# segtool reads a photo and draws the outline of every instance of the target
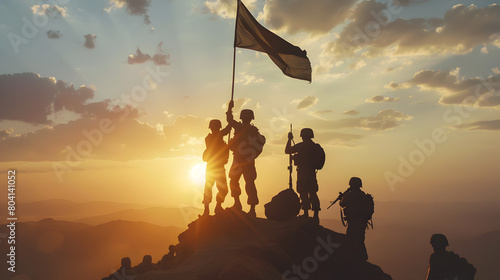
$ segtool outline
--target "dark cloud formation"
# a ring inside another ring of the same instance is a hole
[[[366,100],[366,102],[371,103],[388,102],[393,102],[398,100],[400,98],[394,98],[379,96],[375,96],[371,98]]]
[[[50,30],[46,32],[48,38],[51,39],[57,39],[61,37],[62,35],[62,33],[60,31],[56,30]]]
[[[463,54],[471,52],[475,46],[486,44],[494,44],[500,47],[500,5],[495,4],[482,8],[473,5],[467,6],[459,4],[447,11],[443,19],[432,18],[428,19],[420,18],[406,19],[398,18],[397,14],[401,11],[402,7],[391,6],[391,4],[377,2],[373,0],[367,0],[358,4],[351,17],[351,21],[340,34],[337,40],[328,44],[325,51],[338,57],[353,57],[362,50],[363,56],[374,57],[389,53],[394,54]]]
[[[412,116],[403,113],[392,109],[386,109],[379,112],[376,116],[366,117],[350,118],[346,118],[335,120],[314,120],[306,121],[305,126],[312,127],[323,130],[332,130],[346,128],[357,128],[376,131],[382,131],[395,128],[396,127],[404,125],[401,121],[412,119]]]
[[[57,81],[52,77],[41,77],[37,74],[33,73],[14,74],[0,75],[0,120],[8,120],[21,121],[33,124],[51,124],[48,118],[51,114],[59,112],[64,109],[79,114],[84,117],[92,118],[115,117],[123,113],[122,108],[117,106],[112,106],[110,100],[106,100],[98,102],[89,102],[94,96],[93,90],[84,86],[77,88],[63,81]],[[135,117],[139,115],[138,111],[134,109],[126,108],[131,110],[129,117]]]
[[[150,55],[142,53],[142,51],[138,48],[137,47],[136,54],[130,54],[127,60],[128,64],[141,64],[146,62],[152,59]]]
[[[307,96],[299,100],[298,101],[297,109],[299,110],[303,110],[309,108],[313,106],[319,101],[318,97],[314,96]]]
[[[461,129],[476,130],[498,131],[500,131],[500,119],[496,119],[498,120],[483,121],[479,121],[471,123],[458,125],[455,127]]]
[[[335,1],[329,0],[297,0],[293,1],[285,0],[266,1],[263,13],[263,18],[267,26],[276,29],[285,29],[288,33],[293,34],[301,31],[305,31],[315,33],[328,33],[332,28],[345,21],[349,14],[351,7],[358,1],[354,0],[339,0]]]
[[[164,42],[160,42],[158,46],[158,50],[157,53],[152,56],[144,53],[138,48],[137,49],[135,54],[131,54],[127,59],[127,63],[130,64],[140,64],[144,63],[148,61],[152,61],[155,65],[169,65],[168,59],[170,58],[170,55],[163,53],[162,47],[163,43]]]
[[[151,1],[149,0],[110,0],[109,4],[110,3],[111,7],[122,8],[126,8],[127,11],[130,15],[143,16],[144,19],[144,23],[148,25],[151,24],[150,18],[148,14],[147,15]]]
[[[500,106],[500,74],[493,75],[486,79],[476,78],[464,78],[459,76],[459,68],[447,71],[437,70],[425,70],[416,73],[412,79],[400,85],[396,83],[391,83],[389,87],[394,89],[405,88],[412,86],[417,86],[422,89],[427,90],[433,90],[438,92],[442,95],[439,102],[446,105],[459,104],[468,106],[483,107],[495,107]]]
[[[95,44],[96,36],[95,34],[86,34],[88,35],[84,35],[85,40],[84,45],[85,48],[91,49],[95,48]]]
[[[162,137],[158,135],[155,128],[129,118],[122,119],[118,118],[108,119],[103,127],[103,119],[95,118],[82,118],[65,124],[61,124],[34,132],[8,138],[0,142],[1,161],[61,161],[70,167],[79,161],[87,159],[124,160],[156,158],[166,153],[166,146]]]
[[[5,120],[23,121],[32,124],[46,124],[45,128],[29,133],[18,135],[12,135],[12,129],[0,130],[0,161],[61,161],[64,168],[77,166],[79,161],[90,159],[123,160],[148,159],[166,156],[178,155],[180,151],[189,151],[196,147],[203,145],[202,137],[207,133],[207,121],[192,116],[178,117],[173,125],[164,128],[165,135],[158,128],[137,120],[140,115],[138,109],[128,105],[118,106],[109,100],[93,102],[94,94],[92,89],[85,87],[77,88],[63,81],[58,81],[54,78],[41,77],[33,72],[9,75],[0,75],[0,121]],[[78,114],[79,118],[64,124],[55,124],[47,117],[64,110]]]

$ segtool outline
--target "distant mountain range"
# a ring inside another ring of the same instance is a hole
[[[20,223],[16,224],[16,274],[8,272],[4,260],[0,265],[0,279],[25,279],[48,280],[78,280],[99,279],[110,274],[113,270],[119,268],[121,258],[129,256],[135,265],[139,263],[144,255],[150,254],[156,262],[168,251],[168,246],[177,243],[177,235],[184,230],[176,227],[164,227],[142,222],[120,221],[114,221],[94,226],[72,222],[45,219],[40,221]],[[0,242],[1,252],[7,252],[7,242]],[[7,227],[3,226],[0,229],[0,234],[7,234]]]
[[[40,221],[20,224],[18,230],[20,240],[26,240],[20,250],[32,256],[26,259],[20,256],[20,263],[33,269],[37,267],[36,257],[46,260],[68,262],[68,270],[79,260],[87,265],[81,266],[85,271],[96,273],[92,277],[109,274],[109,267],[118,268],[120,257],[127,256],[133,257],[133,262],[139,261],[143,255],[148,253],[159,259],[169,245],[177,243],[176,235],[181,231],[202,212],[202,208],[188,207],[183,208],[110,202],[99,202],[77,203],[65,200],[49,200],[18,205],[18,216],[21,221]],[[500,271],[497,266],[500,255],[500,204],[491,202],[466,203],[462,202],[435,203],[376,202],[374,219],[375,229],[367,231],[366,240],[370,261],[379,265],[395,279],[415,280],[424,278],[432,249],[429,244],[431,234],[439,232],[447,235],[450,242],[450,249],[466,258],[478,269],[476,280],[500,279]],[[320,214],[321,224],[325,227],[341,233],[345,232],[345,228],[340,224],[338,204],[326,211],[327,202],[323,202],[323,210]],[[145,245],[139,244],[142,232],[149,228],[148,239],[154,240],[153,244]],[[101,260],[93,263],[92,258],[100,259],[102,254],[107,256]],[[70,272],[61,271],[57,273],[66,277]],[[160,232],[168,237],[163,238],[152,232]],[[163,244],[161,249],[153,245],[155,242]],[[43,220],[51,217],[58,221]],[[144,250],[137,252],[138,245]],[[59,249],[52,251],[57,245]],[[86,258],[78,258],[79,254]],[[5,230],[4,225],[0,234]]]

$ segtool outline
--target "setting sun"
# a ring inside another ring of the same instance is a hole
[[[198,163],[192,167],[190,173],[190,177],[191,181],[195,183],[201,187],[203,187],[203,185],[205,181],[205,177],[206,163]]]

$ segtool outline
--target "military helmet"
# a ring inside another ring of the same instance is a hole
[[[349,186],[353,187],[357,187],[361,188],[362,186],[362,180],[358,177],[351,177],[349,182]]]
[[[254,112],[252,110],[248,109],[245,109],[241,110],[240,114],[240,118],[241,120],[246,119],[248,119],[253,120],[254,118]]]
[[[300,137],[309,138],[314,138],[314,134],[312,129],[310,128],[303,128],[300,133]]]
[[[441,246],[445,246],[443,247],[449,246],[448,240],[447,239],[445,235],[441,234],[433,234],[430,240],[430,244],[434,246],[434,245]]]
[[[218,130],[221,129],[222,125],[220,120],[216,119],[212,119],[209,123],[209,128],[212,129]]]

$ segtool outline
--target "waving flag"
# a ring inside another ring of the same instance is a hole
[[[306,55],[306,51],[302,50],[298,47],[291,44],[277,35],[260,25],[240,0],[238,0],[238,4],[236,22],[235,38],[234,47],[245,48],[267,53],[273,62],[281,69],[284,74],[293,78],[301,79],[311,82],[311,65],[309,60]]]

